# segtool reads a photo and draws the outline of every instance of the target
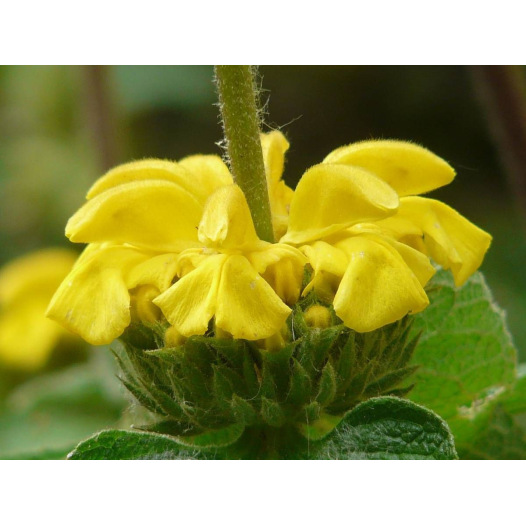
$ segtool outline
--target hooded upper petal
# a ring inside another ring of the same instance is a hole
[[[183,187],[199,201],[204,203],[210,194],[221,186],[232,183],[232,177],[227,167],[219,157],[214,155],[195,155],[184,158],[179,162],[156,159],[145,159],[120,165],[110,170],[95,182],[88,192],[87,198],[91,199],[104,192],[119,185],[137,181],[160,180],[171,182]]]
[[[223,186],[233,184],[233,179],[231,173],[226,165],[218,155],[193,155],[181,159],[178,164],[187,170],[189,177],[186,178],[184,182],[185,187],[202,202],[204,203],[214,191]]]
[[[236,185],[229,185],[216,190],[207,201],[204,210],[198,231],[199,241],[206,246],[219,248],[224,250],[233,249],[241,250],[256,247],[262,243],[258,238],[255,230],[249,208],[242,190]]]
[[[139,247],[157,251],[178,252],[197,244],[197,227],[201,218],[202,206],[185,188],[173,182],[157,180],[145,180],[122,184],[98,194],[78,210],[67,223],[66,234],[73,242],[95,243],[108,242],[119,244],[127,243]]]
[[[408,142],[393,140],[378,140],[376,141],[364,141],[341,147],[333,151],[324,159],[324,163],[335,163],[359,167],[370,171],[390,185],[401,196],[422,194],[450,183],[455,178],[455,170],[444,160],[423,147]]]
[[[295,244],[303,244],[337,232],[357,223],[381,219],[393,214],[398,207],[398,195],[390,186],[367,170],[351,166],[332,164],[319,164],[305,172],[298,184],[290,206],[289,227],[286,235],[282,238],[280,242]]]

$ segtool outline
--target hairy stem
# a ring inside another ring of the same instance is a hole
[[[256,231],[261,240],[274,242],[269,198],[260,138],[260,123],[258,109],[256,101],[256,93],[253,67],[242,65],[238,66],[216,65],[215,70],[222,118],[231,170],[235,181],[243,191],[250,209]]]

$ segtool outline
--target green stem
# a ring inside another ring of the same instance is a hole
[[[235,182],[243,191],[250,209],[256,231],[260,239],[270,242],[274,241],[269,198],[260,138],[259,114],[256,102],[256,94],[254,78],[254,68],[250,66],[238,66],[216,65],[215,72],[219,95],[220,106],[231,169]]]

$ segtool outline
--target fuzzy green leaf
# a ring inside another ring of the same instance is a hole
[[[298,427],[299,432],[308,440],[313,440],[315,441],[320,440],[330,433],[340,422],[342,419],[341,417],[328,414],[323,414],[311,424],[300,424]]]
[[[409,395],[410,399],[431,409],[447,420],[456,437],[456,423],[463,420],[467,410],[492,394],[511,385],[515,381],[516,352],[505,324],[504,314],[494,303],[482,274],[476,272],[462,288],[455,288],[450,272],[439,271],[430,285],[428,293],[431,302],[429,307],[414,318],[413,334],[422,333],[411,363],[420,367],[411,379],[416,385]]]
[[[261,398],[261,415],[264,422],[270,426],[274,427],[278,427],[282,426],[285,420],[285,416],[282,409],[278,403],[272,400],[265,398]]]
[[[515,385],[510,389],[494,393],[479,404],[473,406],[464,412],[464,419],[456,421],[456,440],[460,457],[468,459],[526,459],[526,372],[523,368]]]
[[[312,386],[310,376],[297,359],[293,359],[293,366],[290,384],[290,389],[286,400],[291,404],[301,407],[306,402],[310,399],[312,392]]]
[[[189,436],[174,436],[173,439],[180,444],[191,447],[200,448],[212,448],[229,446],[238,440],[241,436],[245,428],[244,424],[237,423],[223,428],[218,429],[208,430],[197,435]]]
[[[234,394],[230,403],[233,415],[240,422],[242,422],[246,425],[251,425],[257,421],[257,414],[253,406],[246,400]]]
[[[337,381],[336,374],[333,367],[328,361],[324,368],[323,368],[319,383],[318,392],[316,399],[320,404],[325,405],[329,404],[334,398],[336,393],[337,387]]]
[[[437,415],[431,411],[406,400],[390,397],[378,397],[362,403],[352,410],[326,438],[318,442],[311,443],[308,458],[315,459],[453,459],[457,458],[452,436],[446,423]]]
[[[105,430],[80,443],[68,456],[68,460],[165,460],[200,459],[207,458],[202,452],[186,448],[182,446],[169,436],[151,433],[119,430]]]

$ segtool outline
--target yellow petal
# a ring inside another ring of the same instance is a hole
[[[409,246],[386,237],[382,237],[380,238],[374,238],[379,242],[387,243],[397,251],[404,261],[414,274],[422,286],[425,286],[435,273],[436,271],[427,256],[419,251]]]
[[[45,313],[49,297],[40,295],[34,296],[27,295],[23,301],[18,301],[0,314],[0,362],[8,367],[28,371],[34,371],[44,366],[57,342],[64,332],[60,326],[45,317]]]
[[[395,191],[378,177],[363,169],[344,165],[320,164],[309,169],[302,177],[296,189],[291,203],[288,233],[280,240],[285,243],[302,244],[335,233],[356,223],[381,219],[393,214],[398,206],[398,197]]]
[[[242,190],[236,185],[229,185],[216,190],[206,203],[198,232],[199,241],[208,247],[217,247],[223,249],[244,249],[262,244],[258,238],[255,231],[250,211]]]
[[[256,251],[248,252],[245,255],[257,272],[261,274],[265,272],[268,267],[284,260],[292,260],[299,270],[303,273],[303,266],[307,263],[307,259],[302,253],[302,252],[294,247],[280,243],[270,244],[266,242],[262,249]]]
[[[324,163],[335,163],[360,167],[370,171],[394,188],[400,196],[404,196],[425,193],[448,184],[454,179],[455,173],[452,167],[448,163],[425,148],[408,142],[392,140],[379,140],[377,141],[364,141],[339,148],[331,153],[324,159]]]
[[[47,311],[47,316],[94,345],[100,345],[109,343],[119,336],[130,323],[130,297],[126,281],[131,268],[145,260],[147,256],[131,248],[108,246],[85,252],[69,275],[65,278],[53,297]]]
[[[439,201],[420,197],[407,197],[402,199],[398,216],[416,225],[421,231],[426,251],[439,265],[446,269],[451,269],[457,286],[462,285],[480,266],[492,240],[490,235],[476,226],[450,207]]]
[[[138,181],[155,180],[162,180],[175,183],[181,185],[188,178],[188,174],[185,169],[180,167],[177,162],[157,159],[145,159],[120,165],[110,170],[96,181],[89,190],[87,194],[87,199],[91,199],[105,191],[120,185]]]
[[[162,319],[162,315],[160,309],[152,302],[160,293],[159,289],[152,285],[141,285],[129,291],[130,293],[130,312],[132,321],[137,322],[154,323]]]
[[[127,279],[127,285],[130,290],[139,285],[149,284],[154,286],[161,292],[165,290],[171,286],[173,280],[176,275],[178,262],[178,255],[171,253],[150,257],[145,261],[132,268]]]
[[[213,255],[216,255],[220,252],[206,248],[201,248],[187,249],[180,254],[177,261],[176,271],[177,277],[182,277],[195,269],[206,259]]]
[[[289,143],[281,132],[277,131],[273,131],[266,134],[261,134],[261,142],[266,173],[268,191],[272,216],[272,221],[275,239],[279,239],[285,234],[288,224],[288,217],[290,205],[294,192],[281,178],[284,170],[285,154],[289,147]]]
[[[269,189],[274,183],[278,183],[282,176],[283,172],[286,152],[289,148],[289,143],[283,134],[279,131],[273,131],[269,133],[261,134],[261,144]]]
[[[291,305],[298,300],[303,279],[304,266],[307,262],[307,258],[297,249],[288,245],[278,243],[276,244],[266,244],[265,249],[244,254],[254,268],[271,286],[278,295],[286,304]]]
[[[294,305],[298,300],[300,295],[303,278],[303,267],[298,267],[294,261],[289,259],[285,259],[268,267],[262,276],[272,288],[282,301],[288,305]]]
[[[245,257],[237,255],[229,256],[223,267],[217,298],[216,319],[216,326],[232,334],[234,338],[253,340],[268,338],[275,333],[282,327],[291,311],[282,301],[266,281],[258,274]]]
[[[344,251],[331,245],[322,241],[318,241],[310,245],[303,246],[302,250],[305,254],[314,272],[311,282],[305,288],[302,295],[305,296],[314,288],[319,298],[328,303],[332,302],[341,279],[346,271],[348,264],[348,258]]]
[[[116,167],[107,172],[104,176],[98,179],[88,192],[87,198],[91,199],[105,191],[120,185],[138,181],[155,180],[161,180],[175,183],[184,188],[202,203],[220,186],[232,184],[232,177],[227,167],[219,157],[214,155],[195,155],[184,158],[179,162],[156,159],[148,159],[127,163]]]
[[[347,248],[350,261],[334,299],[334,306],[336,313],[347,326],[359,332],[366,332],[374,330],[400,319],[407,314],[421,311],[428,305],[429,301],[420,283],[401,257],[394,249],[361,236],[350,238]]]
[[[288,226],[290,204],[294,195],[294,191],[283,182],[285,181],[279,181],[269,192],[270,203],[271,207],[273,230],[275,239],[279,239],[286,233]]]
[[[357,225],[351,228],[347,231],[349,235],[361,235],[376,242],[395,249],[415,275],[423,287],[427,283],[436,272],[427,255],[393,238],[375,224],[365,224],[363,225]],[[342,240],[335,245],[345,251],[349,238]]]
[[[205,333],[209,322],[216,312],[218,290],[223,268],[228,256],[220,254],[207,257],[195,270],[187,274],[154,300],[155,305],[159,306],[166,318],[176,329],[181,334],[186,337]]]
[[[107,241],[115,243],[127,243],[140,247],[158,251],[177,252],[197,244],[197,229],[203,208],[190,193],[179,185],[167,181],[149,180],[123,184],[103,192],[86,203],[68,222],[65,234],[74,242],[94,243]]]
[[[189,175],[184,183],[186,188],[197,197],[203,204],[209,196],[216,190],[222,186],[230,185],[234,182],[228,168],[218,155],[193,155],[183,159],[177,164],[187,170]]]

